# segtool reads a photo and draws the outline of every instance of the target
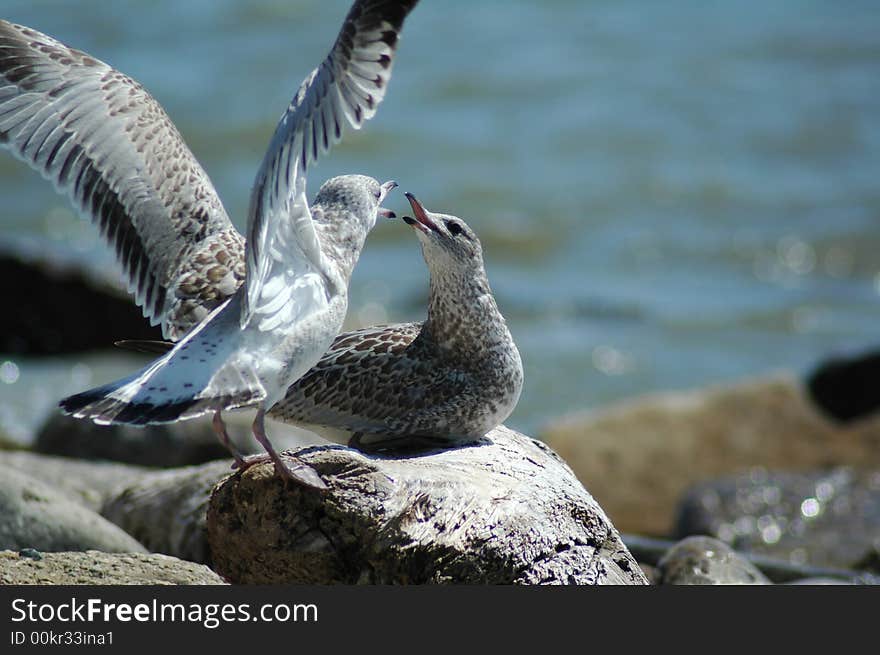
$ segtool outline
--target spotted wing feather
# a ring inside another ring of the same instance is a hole
[[[135,81],[85,53],[69,47],[33,29],[0,20],[0,144],[51,181],[85,215],[98,225],[105,240],[112,245],[136,300],[153,324],[161,324],[165,337],[176,339],[239,287],[244,277],[243,238],[234,228],[211,183],[161,106]]]

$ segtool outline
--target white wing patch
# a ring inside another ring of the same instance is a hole
[[[246,248],[246,293],[242,307],[241,326],[245,327],[256,312],[256,306],[263,298],[263,286],[274,273],[269,270],[275,266],[267,259],[274,256],[269,250],[277,249],[278,223],[289,221],[294,224],[293,234],[299,242],[301,254],[320,272],[327,271],[305,195],[305,178],[307,167],[340,141],[346,128],[358,129],[375,114],[378,105],[384,98],[391,73],[398,31],[416,0],[400,2],[355,2],[345,20],[333,48],[323,62],[307,76],[279,122],[255,180],[249,209]]]
[[[272,238],[260,263],[260,285],[253,284],[248,278],[248,299],[250,303],[250,314],[247,319],[256,319],[259,331],[271,331],[283,325],[298,321],[312,314],[328,310],[330,295],[321,260],[322,256],[315,236],[314,251],[310,248],[310,234],[314,236],[314,230],[311,214],[305,204],[303,194],[294,205],[290,220],[270,221]]]

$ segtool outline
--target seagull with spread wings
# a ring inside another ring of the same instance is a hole
[[[358,129],[374,114],[385,93],[402,24],[417,1],[356,0],[328,56],[305,80],[280,120],[258,172],[252,190],[245,238],[235,230],[209,179],[160,105],[135,81],[102,62],[30,28],[0,21],[0,144],[41,173],[100,227],[103,237],[113,246],[136,300],[152,323],[161,325],[164,337],[177,342],[172,350],[132,376],[60,401],[65,412],[100,423],[148,424],[177,421],[213,412],[215,432],[233,453],[240,468],[250,464],[231,446],[221,416],[222,410],[257,406],[253,430],[281,475],[320,488],[325,484],[306,463],[285,461],[275,452],[264,431],[264,413],[320,358],[339,331],[347,309],[347,285],[367,235],[379,215],[393,215],[380,205],[394,184],[359,175],[338,176],[324,183],[310,206],[306,196],[306,168],[340,140],[346,128]]]

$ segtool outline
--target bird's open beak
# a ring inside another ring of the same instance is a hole
[[[417,200],[413,194],[406,192],[405,195],[411,206],[415,215],[415,219],[408,217],[404,217],[404,221],[408,224],[419,229],[426,234],[432,231],[438,233],[440,232],[435,223],[431,220],[422,204]]]
[[[391,180],[380,185],[381,192],[380,193],[379,204],[381,205],[388,193],[399,185],[395,180]],[[385,218],[396,218],[396,214],[391,210],[384,208],[380,206],[376,213]]]

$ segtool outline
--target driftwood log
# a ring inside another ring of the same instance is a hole
[[[608,518],[561,458],[543,443],[501,426],[488,434],[484,444],[412,455],[370,455],[342,446],[317,446],[296,451],[327,481],[330,490],[322,492],[281,481],[268,463],[256,465],[217,484],[208,506],[207,533],[213,569],[234,583],[401,584],[440,583],[516,584],[647,584],[646,578]]]

